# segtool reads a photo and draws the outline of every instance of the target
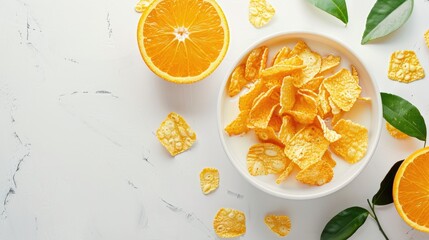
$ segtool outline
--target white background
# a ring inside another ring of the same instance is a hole
[[[277,12],[271,23],[262,29],[255,29],[248,21],[247,0],[218,0],[228,19],[231,35],[229,51],[219,68],[207,79],[191,85],[176,85],[160,79],[150,72],[140,57],[136,41],[136,30],[139,14],[134,11],[135,1],[93,0],[0,0],[0,240],[143,239],[216,239],[212,225],[214,214],[222,207],[231,207],[244,211],[247,218],[247,232],[241,239],[277,239],[264,224],[263,219],[267,213],[284,213],[291,217],[292,229],[287,239],[318,239],[326,222],[339,211],[355,205],[367,208],[366,199],[372,197],[378,189],[380,182],[393,164],[424,145],[415,139],[401,140],[392,139],[384,128],[376,153],[364,171],[350,184],[338,192],[317,200],[295,201],[272,197],[251,186],[232,166],[223,150],[217,130],[216,113],[217,96],[222,82],[230,65],[250,44],[267,35],[281,31],[311,31],[328,35],[345,42],[358,53],[377,82],[381,91],[397,94],[409,100],[418,107],[425,118],[429,121],[428,78],[407,84],[392,81],[387,78],[388,59],[394,50],[410,49],[416,52],[427,74],[429,74],[429,50],[424,43],[423,34],[428,28],[429,0],[416,0],[413,14],[402,28],[389,36],[364,46],[359,45],[366,18],[375,1],[347,1],[349,12],[349,23],[346,27],[339,21],[302,0],[270,0]],[[180,113],[197,133],[198,140],[191,150],[172,158],[157,140],[154,134],[159,124],[171,110]],[[391,239],[429,239],[429,235],[411,229],[400,218],[392,205],[375,209],[386,232]],[[208,196],[202,194],[199,185],[199,171],[208,166],[220,169],[220,188]],[[370,217],[351,239],[383,239],[374,221]]]

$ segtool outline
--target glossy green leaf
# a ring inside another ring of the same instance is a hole
[[[347,8],[345,0],[308,0],[309,2],[318,8],[334,16],[346,24],[348,23],[348,15]]]
[[[414,0],[377,0],[377,1],[371,10],[367,18],[366,27],[362,39],[361,44],[364,44],[371,40],[387,35],[392,32],[396,30],[400,27],[407,21],[411,14],[413,9]]]
[[[321,235],[321,240],[343,240],[347,239],[354,234],[359,227],[363,225],[369,215],[369,211],[361,207],[351,207],[342,211],[332,218],[326,225]]]
[[[394,179],[397,171],[404,160],[400,161],[396,162],[391,168],[385,177],[382,181],[380,185],[380,188],[377,193],[373,196],[372,201],[373,205],[386,205],[394,202],[393,201],[392,191]]]
[[[399,130],[408,135],[416,138],[423,141],[426,141],[426,135],[427,135],[425,122],[424,119],[417,108],[412,104],[406,100],[398,96],[392,94],[386,93],[381,93],[382,102],[383,106],[383,116],[386,121]]]

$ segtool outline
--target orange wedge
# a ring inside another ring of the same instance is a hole
[[[144,61],[151,70],[160,77],[166,80],[176,83],[192,83],[203,79],[212,73],[217,67],[223,59],[227,51],[229,43],[229,30],[227,21],[222,10],[215,0],[155,0],[143,13],[139,21],[137,32],[137,38],[140,52]]]
[[[393,187],[393,197],[395,206],[399,214],[404,221],[413,228],[425,232],[429,232],[429,146],[416,151],[406,158],[404,162],[402,163],[395,176]]]

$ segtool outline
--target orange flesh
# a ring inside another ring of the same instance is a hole
[[[429,228],[429,161],[429,151],[415,158],[407,167],[399,183],[398,190],[398,199],[404,212],[410,220],[422,226]]]
[[[143,28],[144,43],[147,54],[155,66],[156,66],[162,71],[172,76],[183,77],[199,75],[207,69],[217,59],[224,44],[224,31],[221,25],[221,20],[215,8],[209,3],[202,0],[198,1],[173,1],[161,1],[149,14]]]

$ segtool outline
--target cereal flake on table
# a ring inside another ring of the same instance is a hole
[[[187,150],[191,147],[196,140],[196,135],[195,133],[183,118],[183,117],[178,114],[172,111],[161,124],[156,133],[157,137],[161,143],[168,151],[172,156],[174,156]]]
[[[392,80],[401,82],[408,83],[424,78],[425,76],[424,70],[421,65],[414,51],[408,50],[403,50],[399,51],[395,51],[391,56],[389,64],[388,77]]]

